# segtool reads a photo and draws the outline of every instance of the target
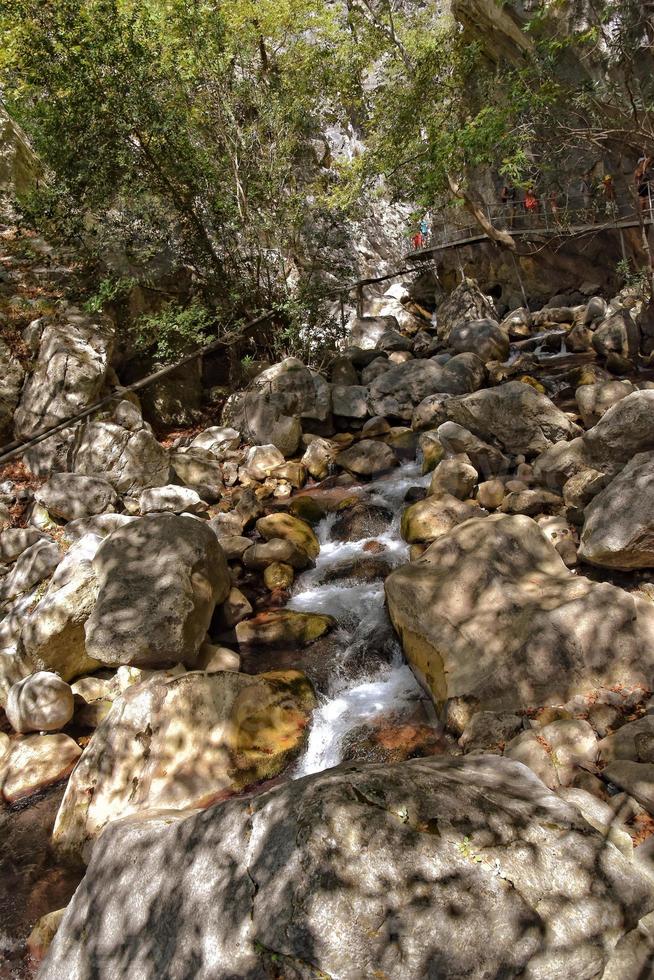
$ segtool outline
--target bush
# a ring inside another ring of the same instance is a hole
[[[214,340],[216,335],[209,331],[215,322],[215,314],[197,300],[185,307],[175,302],[168,303],[160,312],[140,317],[131,328],[133,345],[136,351],[149,355],[155,362],[163,364],[171,363]]]

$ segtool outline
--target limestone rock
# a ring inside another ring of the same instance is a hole
[[[408,421],[412,420],[415,408],[428,396],[435,394],[461,394],[474,391],[481,385],[484,377],[483,363],[473,354],[459,354],[443,365],[435,359],[410,361],[393,367],[374,380],[370,386],[369,403],[371,414]]]
[[[398,464],[398,460],[392,449],[384,443],[376,440],[364,439],[336,455],[335,463],[351,474],[358,476],[375,476],[390,469]]]
[[[471,502],[458,499],[448,493],[442,493],[438,496],[430,496],[409,506],[403,513],[401,521],[401,535],[407,543],[430,542],[445,534],[459,524],[472,518],[478,518],[485,515],[479,507]]]
[[[434,470],[430,484],[429,495],[449,494],[462,500],[468,499],[477,483],[478,475],[477,471],[464,454],[440,461]]]
[[[436,428],[442,423],[447,421],[447,413],[445,407],[446,402],[452,395],[445,393],[437,393],[425,397],[416,407],[412,415],[411,425],[414,430],[419,431],[427,430]]]
[[[170,461],[177,477],[189,488],[197,488],[214,487],[221,491],[223,487],[224,476],[223,467],[211,451],[193,447],[184,452],[176,452],[171,454]]]
[[[227,449],[236,449],[240,444],[240,434],[233,428],[222,426],[211,426],[194,437],[190,443],[190,447],[200,450],[207,451],[219,456]]]
[[[9,721],[16,732],[23,733],[38,731],[56,731],[64,727],[72,718],[74,711],[74,697],[70,686],[57,675],[46,671],[39,671],[12,686],[8,694],[5,710]]]
[[[139,507],[141,514],[157,513],[166,512],[180,514],[184,512],[197,513],[207,510],[207,505],[200,497],[196,491],[188,487],[182,487],[174,485],[147,489],[140,494]]]
[[[284,464],[284,456],[276,446],[270,444],[254,446],[249,449],[246,458],[245,467],[249,475],[256,480],[264,480],[277,467]]]
[[[311,561],[305,549],[298,546],[287,538],[273,538],[265,542],[253,544],[249,542],[250,546],[243,554],[243,563],[246,568],[257,570],[265,570],[269,565],[281,562],[290,565],[293,569],[301,570],[310,565]]]
[[[397,331],[399,326],[397,320],[394,316],[381,316],[379,317],[359,317],[354,320],[350,329],[350,344],[364,350],[375,349],[381,337],[389,330]]]
[[[118,499],[113,487],[104,479],[72,473],[58,473],[52,475],[47,482],[35,492],[35,499],[45,507],[51,515],[62,518],[67,521],[92,516],[114,510]]]
[[[50,576],[54,572],[62,557],[61,552],[55,542],[48,538],[41,538],[25,550],[15,562],[10,572],[0,583],[0,601],[6,601],[27,592]]]
[[[439,339],[448,342],[453,330],[469,322],[489,318],[497,321],[497,315],[492,301],[483,294],[474,280],[466,278],[454,289],[445,301],[440,304],[436,313],[437,331]]]
[[[596,424],[605,412],[613,405],[630,394],[637,390],[629,381],[612,380],[581,385],[575,392],[576,399],[584,425],[589,428]]]
[[[612,475],[618,472],[631,457],[638,453],[654,450],[654,390],[639,390],[623,398],[606,411],[597,424],[587,431],[582,438],[583,449],[588,461],[587,465],[604,473]]]
[[[102,539],[95,535],[86,535],[68,551],[56,570],[43,597],[36,603],[25,618],[22,633],[22,645],[33,664],[56,671],[66,681],[96,669],[100,664],[87,653],[84,626],[95,606],[98,587],[92,563]]]
[[[53,842],[59,851],[76,857],[85,856],[88,842],[94,840],[107,823],[145,809],[182,810],[191,807],[204,807],[254,782],[276,775],[301,748],[315,697],[307,679],[298,671],[275,672],[253,676],[226,671],[205,675],[195,671],[176,678],[155,677],[129,689],[115,701],[110,713],[95,731],[68,784],[53,830]]]
[[[121,402],[115,410],[113,419],[100,419],[86,423],[77,438],[74,450],[72,470],[76,473],[92,476],[102,475],[118,492],[137,494],[146,488],[169,484],[170,466],[168,454],[155,439],[149,426],[141,419],[140,415],[130,403]]]
[[[106,379],[114,342],[114,330],[108,318],[91,318],[71,309],[66,312],[65,321],[58,323],[46,323],[41,336],[39,351],[33,371],[25,383],[14,419],[15,433],[18,438],[26,438],[73,415],[96,400]],[[26,460],[32,472],[38,475],[46,475],[53,471],[66,469],[65,453],[72,434],[70,429],[44,441],[26,453]]]
[[[368,538],[374,538],[387,532],[393,520],[393,513],[388,509],[379,505],[360,502],[340,512],[331,529],[330,536],[332,540],[341,541],[358,541]]]
[[[484,440],[496,439],[507,450],[513,453],[539,453],[560,440],[567,440],[578,434],[579,430],[554,404],[547,396],[536,391],[531,385],[516,381],[511,381],[494,388],[486,389],[448,400],[445,407],[449,419],[465,427]]]
[[[651,604],[608,584],[596,583],[571,573],[535,522],[524,516],[493,515],[482,520],[470,520],[437,539],[419,560],[394,571],[385,582],[389,612],[412,668],[441,706],[450,698],[476,698],[480,710],[515,711],[531,705],[566,702],[571,696],[618,684],[650,688],[654,677],[654,609]]]
[[[289,589],[293,583],[294,577],[294,571],[292,565],[284,563],[275,562],[264,569],[264,584],[270,591],[274,591],[278,589]]]
[[[525,767],[505,759],[467,757],[460,759],[416,759],[393,765],[349,765],[291,782],[251,799],[231,801],[175,823],[167,813],[110,827],[96,844],[89,869],[67,910],[41,972],[41,980],[79,980],[93,973],[95,980],[144,980],[187,975],[191,961],[214,980],[272,975],[327,976],[353,980],[367,974],[407,980],[424,980],[436,962],[439,978],[537,977],[549,980],[601,977],[617,940],[629,932],[654,905],[654,888],[648,877],[586,823],[577,809],[548,791]],[[125,922],[139,941],[125,955]],[[380,912],[392,918],[381,929]]]
[[[8,563],[12,562],[31,546],[37,542],[46,539],[46,535],[35,528],[18,528],[8,528],[0,532],[0,562],[4,563]]]
[[[311,441],[302,458],[302,463],[314,479],[321,480],[328,476],[329,470],[340,450],[340,446],[336,443],[324,438],[317,437]]]
[[[595,328],[593,336],[593,346],[598,353],[605,356],[615,352],[625,358],[633,357],[638,354],[640,343],[640,337],[638,327],[627,309],[621,309],[604,320]]]
[[[585,519],[581,535],[579,556],[592,564],[610,568],[627,569],[654,567],[654,452],[636,454],[619,474],[589,502],[584,513]]]
[[[615,785],[635,799],[638,803],[646,809],[650,815],[654,815],[654,764],[636,762],[623,759],[619,759],[610,763],[603,771],[604,778]]]
[[[446,450],[455,454],[466,454],[478,473],[488,476],[507,472],[509,468],[509,459],[496,448],[480,439],[466,428],[452,421],[444,421],[437,429],[438,438]]]
[[[96,605],[85,627],[87,654],[107,665],[162,666],[178,662],[193,665],[216,605],[227,597],[231,583],[226,561],[217,539],[210,527],[195,519],[165,514],[147,516],[115,532],[102,543],[93,561],[99,589]]]
[[[466,322],[459,322],[451,329],[448,344],[456,353],[470,352],[476,354],[485,364],[491,361],[504,362],[509,356],[509,337],[496,321],[488,318]]]
[[[332,390],[332,401],[334,414],[348,419],[365,419],[368,414],[368,387],[356,385],[333,385]]]
[[[81,754],[81,750],[75,741],[66,735],[60,733],[48,735],[31,735],[12,742],[10,750],[0,761],[0,783],[2,798],[10,805],[35,794],[66,777],[72,770]]]

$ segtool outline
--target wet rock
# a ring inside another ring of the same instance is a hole
[[[35,492],[35,499],[45,507],[51,515],[69,520],[88,517],[114,510],[118,499],[113,487],[104,479],[72,473],[58,473],[50,477],[48,481]]]
[[[496,320],[497,316],[495,308],[490,298],[483,294],[474,280],[466,278],[454,289],[448,297],[438,308],[436,316],[438,338],[446,342],[449,341],[452,331],[472,321],[481,320],[488,318]]]
[[[155,439],[150,428],[131,403],[121,402],[116,408],[113,419],[101,419],[85,423],[81,429],[74,448],[72,469],[76,473],[89,476],[102,476],[120,493],[138,494],[146,488],[169,484],[170,464],[167,452]]]
[[[184,512],[193,513],[199,513],[207,510],[207,505],[200,497],[196,491],[188,487],[182,487],[174,485],[147,489],[142,492],[139,499],[139,507],[141,514],[158,513],[165,512],[179,514]]]
[[[637,454],[609,484],[595,496],[585,509],[579,556],[592,564],[610,568],[627,569],[654,567],[654,452]]]
[[[6,601],[27,592],[44,580],[50,577],[62,558],[62,554],[55,542],[48,538],[41,538],[25,550],[15,562],[10,572],[0,583],[0,601]]]
[[[575,395],[584,425],[589,428],[596,424],[605,412],[613,405],[630,394],[637,390],[629,381],[620,381],[615,380],[583,385],[576,389]]]
[[[313,561],[318,556],[320,549],[319,541],[310,525],[296,517],[282,512],[268,515],[259,519],[256,524],[257,531],[268,541],[274,538],[281,538],[289,541],[297,548],[305,551],[309,558]]]
[[[625,358],[637,356],[640,344],[640,337],[638,327],[627,309],[621,309],[604,320],[595,328],[593,336],[593,346],[598,354],[607,356],[611,353],[616,353]]]
[[[215,535],[208,526],[194,519],[165,514],[147,516],[115,532],[102,543],[93,561],[99,589],[95,607],[85,626],[87,654],[108,665],[163,666],[180,661],[193,666],[216,604],[224,601],[231,586],[226,560]]]
[[[294,516],[313,526],[317,525],[326,516],[326,510],[318,500],[310,494],[294,497],[289,504],[289,512]]]
[[[315,696],[304,675],[296,671],[276,672],[254,676],[228,671],[206,675],[195,671],[173,679],[155,677],[128,690],[116,700],[109,715],[95,731],[68,784],[53,831],[53,843],[58,850],[75,858],[86,857],[89,844],[108,823],[144,809],[183,810],[190,807],[205,807],[247,785],[277,774],[302,747],[311,710],[315,707]]]
[[[107,377],[114,341],[114,331],[109,319],[102,317],[90,318],[70,308],[65,314],[65,322],[46,323],[42,332],[38,356],[32,372],[24,385],[14,419],[15,437],[27,438],[48,427],[58,423],[94,402],[99,394]],[[73,433],[70,428],[27,451],[25,459],[32,472],[38,475],[46,475],[53,471],[66,469],[65,454]],[[97,474],[104,468],[96,466],[91,475]]]
[[[448,344],[457,353],[470,352],[476,354],[485,364],[491,361],[505,361],[509,354],[509,340],[508,336],[495,319],[486,318],[457,324],[451,329]]]
[[[236,636],[241,647],[260,646],[287,649],[303,647],[318,639],[334,627],[336,621],[330,616],[284,609],[262,613],[249,620],[239,623],[236,627]]]
[[[473,354],[459,354],[442,366],[436,359],[422,360],[413,360],[394,366],[370,384],[369,405],[372,414],[409,421],[413,418],[414,410],[426,397],[434,392],[456,394],[473,391],[481,385],[484,375],[483,363]]]
[[[376,440],[364,439],[338,454],[335,459],[336,464],[351,474],[359,476],[375,476],[390,469],[398,464],[398,460],[392,449],[384,443]]]
[[[96,980],[121,980],[137,969],[144,980],[188,972],[189,950],[202,950],[213,978],[256,976],[281,971],[289,976],[309,961],[315,975],[358,977],[364,961],[372,974],[421,980],[437,949],[439,976],[478,979],[487,976],[600,977],[616,939],[629,932],[654,904],[654,889],[649,879],[582,819],[578,810],[551,793],[525,767],[505,759],[467,757],[463,759],[420,759],[393,765],[351,765],[292,782],[253,799],[232,801],[174,824],[165,814],[108,828],[94,849],[91,865],[65,915],[42,970],[42,980],[71,980],[84,975],[92,955]],[[142,940],[126,964],[124,945],[124,921]],[[380,906],[392,913],[392,930],[379,928]],[[612,939],[604,945],[596,938],[606,932],[608,922]]]
[[[8,694],[5,710],[9,721],[16,732],[23,733],[43,731],[51,732],[61,729],[71,720],[74,710],[74,697],[70,686],[57,675],[47,671],[39,671],[12,686]]]
[[[12,741],[9,752],[0,759],[0,783],[2,798],[10,805],[36,794],[68,776],[81,754],[81,750],[73,739],[63,733],[50,735],[31,735]]]
[[[345,560],[330,566],[321,577],[321,582],[325,583],[346,580],[354,580],[360,582],[372,582],[385,579],[393,568],[387,559],[380,556],[370,555],[365,555]]]
[[[437,495],[446,494],[464,500],[468,499],[477,483],[478,475],[477,471],[464,454],[440,461],[433,472],[428,495]]]
[[[394,571],[384,583],[390,615],[414,672],[429,689],[438,705],[457,697],[476,698],[482,710],[515,711],[535,704],[564,703],[572,696],[615,684],[650,687],[654,678],[654,606],[608,584],[596,583],[570,572],[534,520],[521,516],[493,515],[482,520],[470,520],[437,539],[419,560]]]
[[[271,591],[279,589],[286,590],[292,586],[294,579],[294,571],[291,565],[285,563],[275,562],[265,568],[263,577],[265,586]]]
[[[579,430],[554,404],[547,396],[536,391],[531,385],[515,380],[499,386],[448,400],[445,407],[449,419],[465,427],[484,440],[495,439],[507,450],[513,453],[537,453],[542,452],[558,441],[567,440],[578,434]]]
[[[438,438],[447,451],[456,454],[466,454],[478,473],[485,475],[504,473],[509,470],[509,459],[496,448],[480,439],[463,426],[451,421],[447,421],[438,426],[437,432]]]
[[[310,565],[311,561],[305,549],[298,546],[288,539],[274,538],[266,542],[253,544],[243,553],[243,563],[245,567],[255,570],[263,570],[272,564],[280,562],[291,565],[294,569],[301,570]]]
[[[459,524],[474,517],[484,516],[479,507],[473,503],[460,500],[447,493],[439,496],[430,496],[409,506],[403,513],[401,521],[401,533],[404,540],[410,543],[433,541],[446,533]]]
[[[383,534],[388,530],[393,519],[393,513],[388,509],[382,506],[362,502],[346,509],[337,518],[330,531],[330,538],[339,541],[356,541],[376,537]]]

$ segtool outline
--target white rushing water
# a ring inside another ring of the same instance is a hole
[[[382,534],[356,541],[334,541],[330,535],[337,515],[328,515],[317,530],[322,548],[315,566],[298,578],[294,594],[288,605],[291,609],[331,614],[338,620],[337,647],[326,696],[322,696],[313,717],[307,746],[295,769],[295,778],[337,766],[343,759],[344,742],[353,730],[379,720],[408,718],[415,713],[418,702],[428,703],[404,659],[398,642],[392,634],[385,609],[383,580],[366,582],[350,578],[324,583],[325,573],[333,566],[362,557],[370,557],[365,546],[374,540],[383,548],[375,555],[396,566],[408,561],[408,547],[400,536],[399,527],[404,497],[408,487],[427,484],[429,477],[421,477],[419,464],[411,463],[399,467],[392,475],[369,486],[366,502],[386,507],[395,514],[391,526]],[[367,650],[374,648],[379,651],[380,644],[388,651],[387,663],[374,654],[370,656],[371,670],[351,669],[353,664],[365,663]]]

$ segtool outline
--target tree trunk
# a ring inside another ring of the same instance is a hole
[[[512,235],[508,232],[495,227],[482,209],[451,175],[447,173],[447,179],[452,195],[463,202],[464,206],[491,241],[514,252],[516,251],[516,244]]]

